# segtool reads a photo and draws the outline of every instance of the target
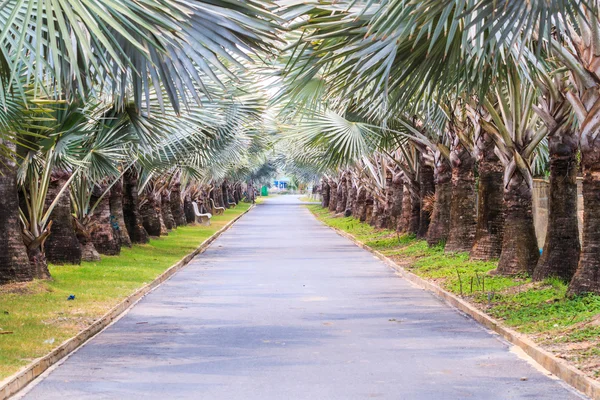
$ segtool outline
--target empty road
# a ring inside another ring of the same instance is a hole
[[[299,399],[319,400],[388,399],[577,399],[584,398],[510,351],[510,345],[429,293],[410,284],[373,256],[321,224],[292,195],[271,198],[247,214],[186,268],[141,301],[126,315],[21,394],[26,399],[236,399],[276,400]]]

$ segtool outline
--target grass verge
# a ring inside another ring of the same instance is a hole
[[[153,239],[147,244],[124,248],[119,256],[103,256],[101,262],[85,262],[80,266],[49,266],[53,280],[0,286],[0,380],[11,375],[35,359],[43,356],[62,343],[90,325],[136,290],[149,283],[182,258],[191,252],[230,221],[248,209],[251,204],[241,203],[234,209],[228,209],[223,216],[214,216],[209,227],[197,225],[177,228],[164,237]],[[75,300],[66,300],[71,295],[75,295]]]
[[[318,201],[314,199],[307,195],[300,197],[299,199],[301,202],[314,203]]]
[[[545,349],[566,360],[595,379],[600,378],[600,296],[590,295],[573,298],[566,297],[567,284],[554,278],[534,283],[526,276],[507,277],[491,276],[486,274],[497,266],[496,262],[471,261],[467,253],[445,254],[442,246],[429,247],[426,242],[409,235],[400,235],[393,231],[376,229],[351,217],[336,217],[319,205],[307,205],[310,211],[319,219],[328,225],[346,232],[373,249],[377,250],[415,274],[434,282],[446,290],[461,297],[513,329],[526,334]]]

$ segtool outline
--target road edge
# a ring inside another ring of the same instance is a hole
[[[464,300],[433,283],[407,270],[401,265],[379,252],[366,245],[347,232],[328,225],[309,210],[306,210],[317,220],[341,236],[352,241],[357,246],[368,251],[394,270],[405,279],[428,291],[432,292],[448,304],[466,314],[482,325],[500,335],[506,340],[520,348],[537,363],[569,385],[586,395],[594,399],[600,399],[600,383],[588,377],[581,371],[543,349],[526,336],[502,325],[502,323],[479,310]]]
[[[115,321],[126,314],[135,304],[148,294],[161,285],[186,266],[198,255],[202,253],[220,236],[230,228],[236,222],[247,213],[257,206],[253,203],[248,209],[230,221],[224,226],[204,241],[193,251],[166,270],[151,282],[137,290],[111,309],[91,325],[63,343],[46,355],[33,361],[18,372],[0,382],[0,400],[5,400],[16,394],[23,389],[50,368],[79,349],[81,346],[101,332]]]

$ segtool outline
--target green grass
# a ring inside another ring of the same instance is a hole
[[[300,201],[305,202],[312,203],[310,202],[315,202],[315,200],[308,196],[303,196],[299,198]]]
[[[471,261],[467,253],[445,254],[442,246],[429,247],[424,240],[417,240],[414,236],[400,235],[393,231],[376,229],[351,217],[345,218],[337,218],[317,204],[306,206],[321,220],[330,226],[347,232],[368,246],[397,261],[410,271],[426,279],[433,281],[445,289],[468,300],[493,317],[503,321],[507,325],[523,333],[530,334],[539,341],[551,346],[587,341],[591,344],[582,350],[575,350],[570,347],[566,350],[560,349],[561,353],[572,353],[577,365],[593,376],[599,375],[598,369],[586,370],[584,366],[595,363],[590,361],[590,357],[600,360],[600,296],[592,295],[573,298],[566,297],[567,284],[557,279],[549,279],[543,282],[533,283],[527,276],[505,277],[490,275],[489,272],[497,267],[497,262]]]
[[[124,248],[119,256],[103,256],[101,262],[85,262],[80,266],[49,266],[53,279],[49,281],[37,281],[25,284],[0,286],[0,332],[14,332],[10,334],[0,334],[0,380],[10,375],[36,358],[43,356],[63,342],[91,324],[129,295],[151,281],[187,254],[191,252],[228,222],[248,209],[250,204],[241,203],[234,209],[226,210],[225,215],[212,217],[211,226],[186,226],[174,230],[166,237],[151,240],[149,244]],[[77,298],[73,301],[67,301],[67,297],[72,294]]]

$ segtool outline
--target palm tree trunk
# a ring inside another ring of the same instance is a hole
[[[34,278],[41,279],[51,279],[50,272],[49,272],[47,259],[43,250],[45,241],[46,241],[50,233],[51,225],[47,225],[43,232],[39,232],[38,236],[32,238],[33,232],[29,231],[27,236],[23,230],[23,242],[27,250],[27,254],[33,271]],[[21,210],[26,210],[27,208],[24,202],[20,206]],[[28,221],[32,221],[30,216],[26,216]],[[23,199],[19,196],[19,200],[20,204]],[[33,221],[36,225],[38,221]]]
[[[380,212],[380,204],[378,200],[372,197],[371,202],[372,200],[372,205],[367,215],[367,223],[372,226],[376,228],[377,219],[381,213]]]
[[[161,221],[160,208],[156,206],[157,200],[156,196],[152,193],[148,193],[147,200],[143,205],[140,210],[143,221],[143,226],[150,236],[160,237],[162,232],[162,225]]]
[[[532,208],[532,189],[528,184],[527,179],[523,177],[521,173],[515,172],[504,191],[505,219],[503,241],[501,254],[497,268],[494,273],[502,275],[512,275],[522,273],[532,274],[539,258],[539,251],[535,231]]]
[[[171,192],[170,201],[171,212],[173,216],[175,225],[178,226],[183,226],[187,224],[183,207],[183,204],[181,200],[181,182],[177,181],[173,183]]]
[[[330,189],[329,185],[325,179],[322,179],[321,184],[321,205],[324,209],[329,207],[330,195]]]
[[[228,182],[224,181],[223,182],[221,185],[221,195],[223,207],[227,209],[229,208],[229,196],[227,183]]]
[[[347,189],[347,180],[345,174],[343,174],[338,185],[337,201],[336,208],[336,213],[340,214],[345,212],[345,209],[347,201],[348,194]]]
[[[184,207],[184,212],[186,220],[188,224],[194,224],[196,219],[194,210],[191,197],[189,194],[185,196],[183,205]],[[215,192],[213,190],[211,194]],[[213,200],[214,202],[214,197]]]
[[[366,203],[367,199],[367,190],[363,187],[358,190],[357,198],[355,206],[356,206],[356,211],[353,211],[353,213],[361,222],[365,222],[367,218],[367,207]]]
[[[217,190],[215,193],[216,197],[215,199],[217,206],[225,208],[228,208],[228,206],[224,201],[224,195],[223,190],[221,185],[220,185],[216,188]]]
[[[428,165],[422,160],[420,163],[419,171],[420,187],[420,209],[419,228],[417,234],[418,237],[422,238],[426,237],[429,227],[431,219],[431,211],[424,207],[424,203],[430,196],[434,196],[435,192],[434,175],[434,171],[432,167]]]
[[[90,218],[86,216],[86,220],[80,221],[74,217],[74,227],[78,241],[79,240],[82,257],[82,261],[93,262],[100,261],[101,259],[100,255],[93,244],[91,236],[89,230]]]
[[[418,236],[420,226],[421,208],[420,188],[418,183],[413,182],[413,186],[410,191],[410,211],[408,223],[407,232]]]
[[[591,135],[598,132],[596,126],[588,132],[587,126],[596,124],[600,106],[595,106],[587,118],[588,123],[582,124],[581,151],[581,161],[583,169],[583,200],[584,204],[583,223],[583,238],[580,258],[577,270],[569,286],[567,294],[571,296],[589,293],[600,294],[600,143]]]
[[[386,173],[386,178],[385,201],[385,219],[384,224],[381,228],[391,229],[389,228],[395,229],[395,218],[392,214],[392,211],[394,199],[394,192],[395,188],[393,186],[393,175],[391,171],[387,170]]]
[[[373,218],[374,204],[374,200],[372,194],[369,192],[366,193],[365,201],[364,222],[370,225],[372,224]]]
[[[236,183],[234,184],[233,184],[231,192],[232,194],[233,200],[236,204],[236,206],[239,202],[241,197],[240,197],[237,183]]]
[[[567,282],[571,281],[578,265],[580,253],[580,247],[577,211],[577,158],[578,144],[575,135],[570,133],[561,135],[549,135],[550,165],[550,186],[548,210],[548,222],[544,249],[533,275],[533,280],[542,280],[549,277],[555,276]]]
[[[0,276],[0,284],[28,281],[34,279],[34,272],[28,258],[27,250],[22,238],[21,229],[21,225],[19,219],[19,205],[16,173],[17,171],[16,163],[12,160],[5,157],[0,158],[0,233]],[[15,146],[5,141],[4,145],[11,146]]]
[[[474,170],[474,161],[469,151],[460,144],[453,148],[451,152],[452,174],[452,192],[450,214],[450,228],[447,242],[445,248],[445,252],[467,252],[471,250],[474,242],[476,223],[476,204]]]
[[[412,197],[409,186],[406,182],[403,182],[402,212],[401,217],[398,222],[397,231],[402,232],[408,233],[409,231],[412,212]]]
[[[90,221],[89,230],[93,244],[96,249],[100,254],[111,255],[118,255],[120,252],[120,242],[115,227],[118,227],[111,217],[109,195],[107,194],[100,198],[107,190],[107,185],[103,184],[95,186],[91,199],[91,203],[94,204],[100,199],[91,217]]]
[[[155,205],[157,214],[159,219],[161,232],[161,236],[168,236],[168,230],[165,223],[163,216],[162,205],[162,197],[159,192],[156,196],[156,198]]]
[[[337,207],[337,193],[338,195],[337,188],[337,182],[334,181],[336,180],[330,179],[329,182],[330,189],[329,210],[333,212],[335,212]]]
[[[246,191],[247,193],[247,201],[254,205],[255,202],[255,197],[253,184],[252,182],[248,182]],[[316,186],[317,185],[313,186],[313,193],[315,192]]]
[[[503,172],[504,168],[498,157],[494,152],[495,145],[492,138],[488,134],[482,133],[477,141],[479,182],[478,187],[478,200],[477,205],[478,209],[476,231],[474,244],[470,255],[472,259],[488,261],[499,258],[501,253],[504,228]]]
[[[124,175],[124,185],[123,208],[124,219],[126,226],[126,228],[132,243],[138,243],[143,244],[149,242],[149,236],[143,225],[143,219],[140,210],[140,205],[138,190],[138,181],[137,172],[129,170]]]
[[[355,208],[355,204],[357,196],[357,188],[354,184],[353,186],[351,179],[348,179],[347,183],[348,189],[348,193],[347,200],[344,212],[344,217],[349,217],[353,215],[353,211]]]
[[[397,174],[392,178],[392,182],[391,186],[392,190],[391,196],[390,215],[390,220],[388,224],[389,229],[396,230],[399,226],[402,215],[403,193],[403,187],[404,189],[402,174]]]
[[[236,185],[236,191],[235,189],[236,197],[236,203],[238,203],[242,201],[244,197],[243,192],[242,183],[238,182]]]
[[[82,250],[74,228],[74,224],[71,206],[71,199],[68,190],[65,190],[56,204],[50,215],[50,220],[52,223],[50,234],[44,243],[44,252],[48,261],[55,264],[80,264],[82,260]],[[69,174],[61,171],[53,171],[47,194],[45,203],[47,208],[54,201],[69,178]]]
[[[111,215],[118,225],[118,234],[121,246],[131,247],[132,245],[131,239],[128,232],[124,217],[123,204],[123,182],[120,178],[111,188],[109,200]]]
[[[450,165],[445,158],[440,158],[436,160],[435,177],[435,199],[429,229],[427,233],[427,242],[430,246],[434,246],[440,243],[444,243],[447,241],[450,227],[450,219],[451,197],[452,186],[451,182],[452,178],[452,171]]]
[[[171,202],[170,198],[172,193],[168,191],[164,191],[161,196],[161,207],[162,217],[167,230],[171,230],[176,228],[175,221],[171,211]]]
[[[374,197],[373,220],[373,224],[376,228],[381,229],[386,228],[388,220],[386,204]]]

